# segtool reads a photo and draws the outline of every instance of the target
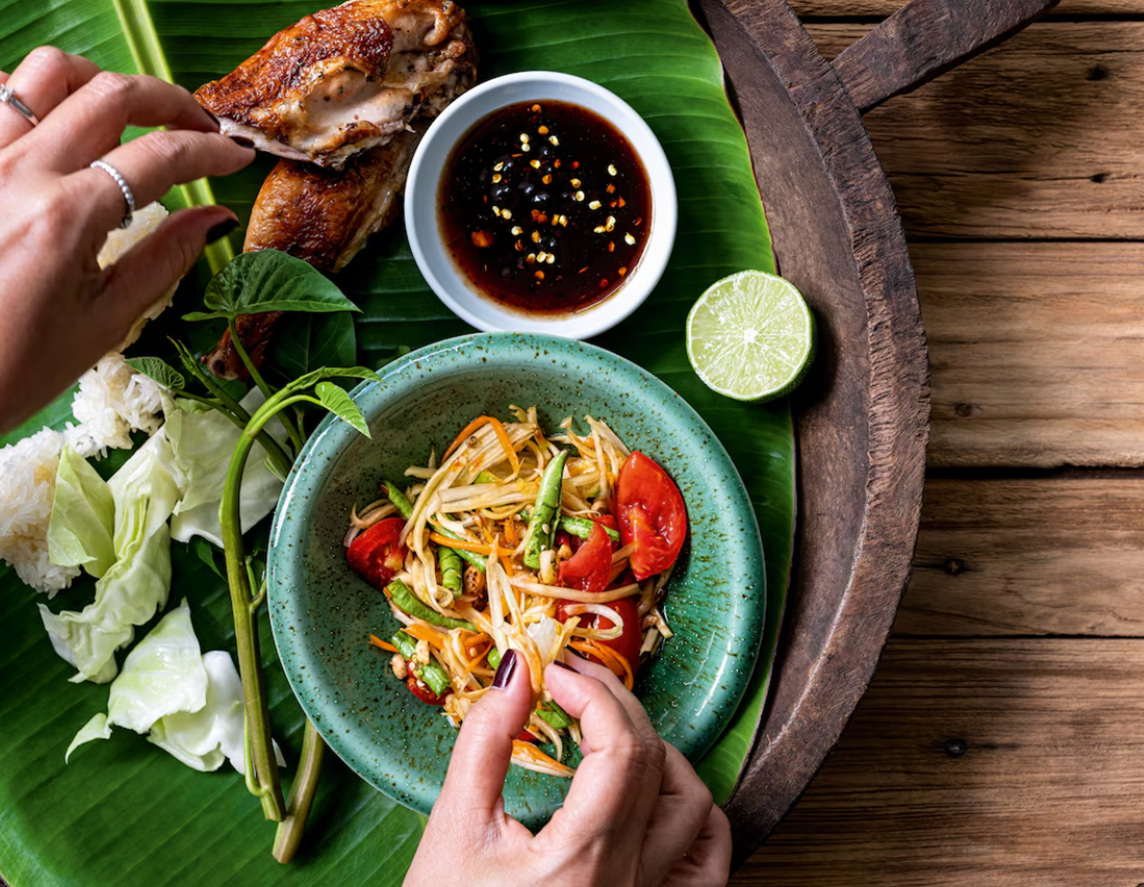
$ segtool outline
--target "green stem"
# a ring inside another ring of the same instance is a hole
[[[234,318],[228,318],[228,329],[230,333],[234,349],[250,376],[268,401],[273,395],[273,391],[263,378],[247,352],[238,334]],[[299,431],[284,412],[280,412],[277,417],[287,433],[296,452],[301,450],[303,442]]]
[[[268,581],[266,574],[264,573],[261,583],[259,585],[259,591],[257,595],[252,598],[251,605],[252,612],[256,612],[259,607],[264,603],[267,595]]]
[[[301,757],[287,803],[288,814],[277,827],[272,856],[280,863],[287,863],[291,861],[300,843],[316,791],[326,745],[313,724],[306,720]]]
[[[277,765],[273,752],[269,715],[260,655],[259,640],[243,541],[240,514],[240,485],[246,463],[260,430],[272,413],[264,416],[265,406],[254,416],[239,439],[229,465],[219,513],[235,627],[240,676],[243,684],[246,727],[250,736],[253,778],[267,819],[281,822],[285,812]]]
[[[187,348],[182,343],[172,339],[184,366],[223,406],[219,407],[206,398],[188,395],[184,392],[179,392],[183,396],[188,396],[214,406],[240,428],[245,429],[252,416],[236,401],[207,373],[199,365]],[[292,468],[293,460],[276,440],[265,432],[260,432],[258,439],[268,454],[278,473],[285,477]]]
[[[243,422],[220,402],[215,399],[204,396],[183,390],[172,392],[176,397],[186,399],[200,403],[210,407],[222,413],[234,422],[245,428],[245,422]]]

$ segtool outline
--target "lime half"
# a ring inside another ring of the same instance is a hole
[[[744,401],[766,401],[786,394],[798,384],[812,360],[814,351],[814,322],[812,313],[797,289],[783,278],[762,271],[748,270],[734,274],[715,283],[702,294],[689,313],[686,325],[687,349],[690,362],[701,380],[714,391],[731,398]]]

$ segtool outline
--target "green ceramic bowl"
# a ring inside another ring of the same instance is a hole
[[[431,443],[441,450],[470,419],[484,413],[506,417],[508,405],[537,406],[543,427],[555,428],[563,417],[589,414],[608,422],[629,446],[655,458],[678,483],[688,508],[690,538],[670,584],[664,611],[675,635],[638,675],[635,688],[658,731],[693,761],[702,756],[726,726],[745,691],[758,654],[765,606],[763,555],[755,515],[737,471],[711,430],[680,396],[640,367],[609,352],[572,340],[513,333],[485,333],[448,340],[416,351],[384,367],[381,382],[364,383],[354,393],[374,436],[367,440],[342,421],[326,418],[314,432],[284,487],[272,531],[269,566],[269,605],[274,636],[287,676],[302,707],[331,747],[356,772],[387,795],[423,813],[428,813],[442,785],[456,732],[438,709],[421,703],[391,673],[387,655],[366,643],[371,632],[386,638],[398,627],[383,596],[347,568],[343,543],[351,506],[375,500],[381,478],[399,478],[409,464],[424,464]],[[532,828],[540,826],[560,805],[570,782],[513,767],[505,785],[506,810]]]

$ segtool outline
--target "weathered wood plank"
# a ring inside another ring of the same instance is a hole
[[[1144,637],[1144,595],[1139,594],[1144,573],[1144,478],[1087,479],[1061,478],[1049,480],[932,480],[927,483],[913,576],[894,625],[895,634],[946,635],[1062,634]]]
[[[890,641],[871,688],[836,748],[793,812],[732,882],[739,887],[833,885],[840,887],[1056,887],[1135,887],[1144,877],[1138,851],[1144,830],[1144,640],[1004,640],[964,641]]]
[[[800,16],[847,17],[887,16],[894,13],[904,5],[905,0],[789,0],[791,6]],[[1144,0],[1064,0],[1048,15],[1053,16],[1086,15],[1131,15],[1144,14]]]
[[[1144,336],[1144,245],[1132,243],[1010,243],[914,244],[911,249],[929,342],[932,372],[932,428],[929,463],[938,466],[1020,465],[1025,466],[1087,465],[1144,466],[1144,364],[1140,343]]]
[[[945,74],[911,94],[895,98],[866,116],[866,122],[875,146],[889,174],[908,235],[915,237],[996,238],[1144,238],[1144,194],[1140,187],[1141,146],[1144,139],[1144,22],[1036,23],[997,48]],[[824,53],[831,58],[871,28],[867,25],[819,24],[809,28]]]

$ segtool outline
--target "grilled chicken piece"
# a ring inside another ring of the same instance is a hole
[[[200,87],[194,97],[219,119],[223,134],[250,138],[258,149],[289,159],[308,161],[323,166],[341,167],[353,153],[385,144],[418,116],[434,116],[474,81],[475,54],[463,11],[449,0],[354,0],[313,14],[271,37],[264,47],[227,76]]]
[[[244,244],[244,251],[277,249],[303,259],[319,270],[329,273],[340,271],[361,248],[370,234],[387,226],[396,218],[410,163],[421,134],[406,130],[386,145],[360,154],[350,159],[341,171],[289,160],[280,160],[265,181],[254,205]]]
[[[406,130],[384,146],[353,156],[341,171],[290,160],[280,160],[265,181],[256,200],[243,250],[278,249],[305,260],[326,274],[343,268],[364,244],[370,234],[385,227],[397,217],[409,164],[421,135]],[[237,331],[257,365],[258,348],[264,349],[279,313],[240,316],[236,322]],[[211,373],[223,379],[245,378],[245,371],[227,331],[206,361]]]
[[[219,118],[222,133],[250,138],[259,149],[284,157],[266,179],[253,209],[244,250],[275,248],[296,255],[328,274],[343,268],[372,234],[395,219],[411,158],[419,136],[410,122],[436,115],[475,80],[476,54],[463,11],[449,0],[351,0],[343,5],[313,14],[272,37],[263,48],[226,77],[203,86],[195,94],[199,102]],[[236,328],[251,357],[259,364],[279,314],[238,317]],[[228,332],[204,360],[214,374],[223,378],[246,378]]]

